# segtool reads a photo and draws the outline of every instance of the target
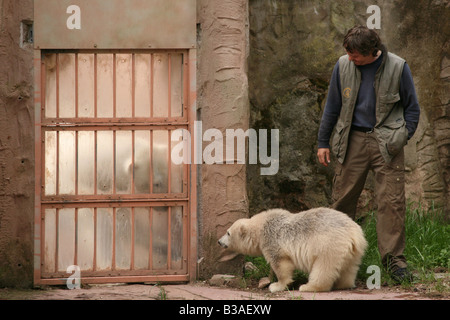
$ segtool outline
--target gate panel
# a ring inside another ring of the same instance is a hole
[[[175,129],[190,129],[187,110],[189,87],[187,51],[180,50],[160,51],[97,51],[43,51],[40,86],[43,90],[40,126],[42,140],[36,154],[41,156],[37,180],[41,182],[39,197],[40,262],[38,282],[51,284],[63,282],[68,266],[77,265],[85,282],[179,281],[189,280],[190,209],[189,185],[190,166],[186,164],[173,164],[170,157],[173,146],[170,135]]]
[[[67,267],[71,265],[79,265],[83,276],[142,275],[151,270],[151,275],[186,274],[188,249],[187,244],[187,229],[188,223],[187,204],[154,205],[145,207],[140,203],[135,203],[127,207],[86,207],[78,206],[70,208],[64,208],[60,205],[51,205],[57,208],[47,208],[43,210],[44,232],[42,277],[52,279],[64,277]]]

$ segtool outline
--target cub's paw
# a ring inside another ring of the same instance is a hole
[[[313,286],[306,284],[302,285],[301,285],[299,289],[300,292],[314,292],[318,290]]]
[[[279,282],[275,282],[275,283],[270,284],[269,289],[271,293],[282,291],[284,291],[286,288],[286,286]]]

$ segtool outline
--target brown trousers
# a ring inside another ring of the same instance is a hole
[[[388,165],[384,160],[380,152],[378,143],[374,133],[366,133],[352,130],[350,134],[346,157],[343,164],[337,163],[333,186],[333,208],[347,214],[354,219],[356,214],[357,201],[363,189],[369,170],[373,170],[375,181],[375,199],[378,207],[376,224],[378,247],[384,267],[392,271],[398,268],[405,268],[407,264],[403,253],[405,246],[405,214],[406,210],[405,197],[404,154],[403,149]]]

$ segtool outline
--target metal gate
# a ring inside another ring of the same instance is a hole
[[[171,152],[176,142],[171,142],[171,133],[177,129],[190,129],[189,98],[190,69],[189,50],[42,50],[35,57],[36,69],[36,185],[35,282],[45,284],[63,283],[69,274],[68,268],[73,265],[79,267],[81,278],[84,283],[163,281],[188,281],[195,273],[195,261],[191,260],[192,249],[192,212],[191,167],[187,164],[174,164],[171,160]]]

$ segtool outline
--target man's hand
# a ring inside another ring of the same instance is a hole
[[[330,159],[330,149],[328,148],[319,148],[317,153],[318,159],[321,164],[325,166],[329,166],[327,165],[331,162]]]

